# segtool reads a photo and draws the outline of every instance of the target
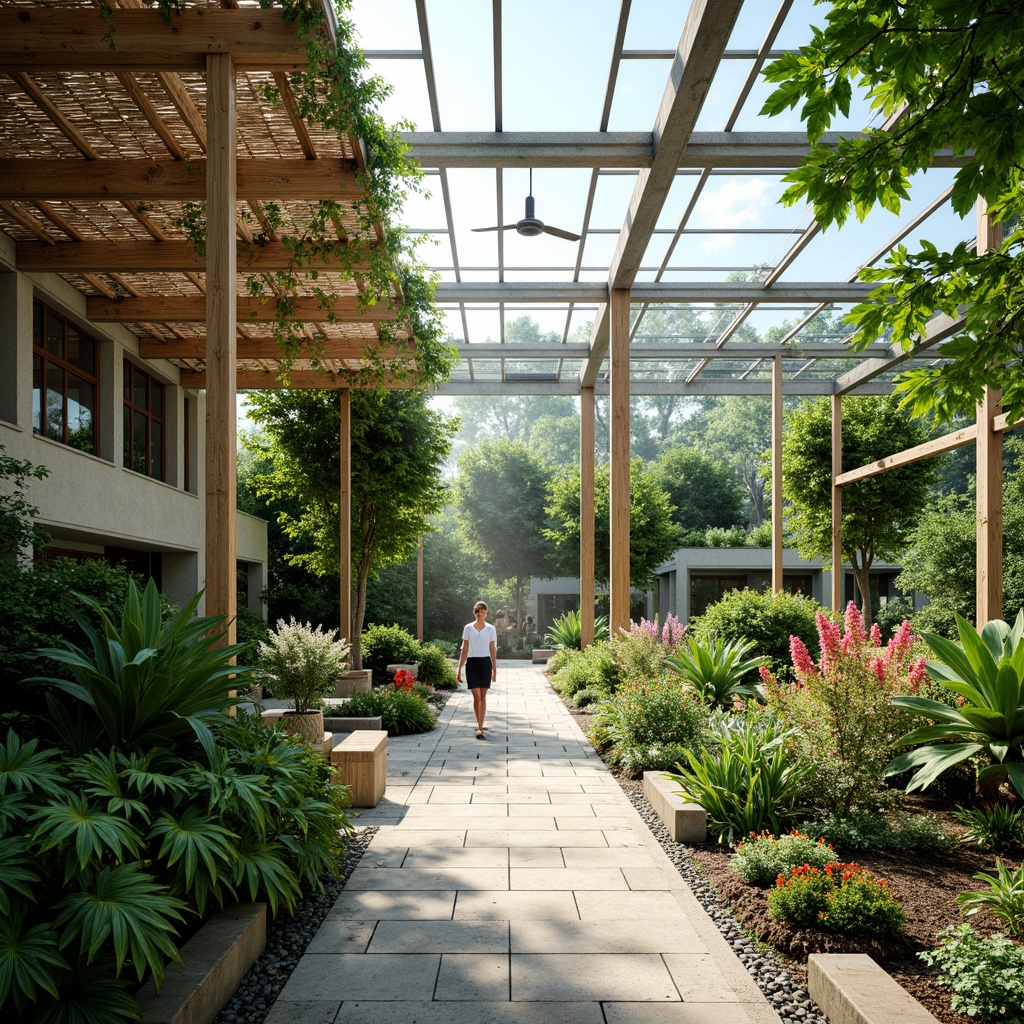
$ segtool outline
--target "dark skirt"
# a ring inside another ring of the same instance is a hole
[[[471,689],[480,688],[489,688],[491,684],[492,668],[492,662],[489,656],[483,657],[468,657],[465,663],[467,687]]]

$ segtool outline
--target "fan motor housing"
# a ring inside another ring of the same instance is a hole
[[[536,218],[532,217],[527,217],[518,221],[515,226],[518,233],[524,236],[531,237],[543,233],[544,227],[543,222]]]

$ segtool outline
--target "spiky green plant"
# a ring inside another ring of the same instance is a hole
[[[760,665],[763,659],[746,657],[753,648],[753,644],[740,641],[726,642],[712,634],[706,641],[691,637],[667,658],[668,667],[697,692],[699,696],[713,708],[731,708],[735,699],[757,697],[759,692],[753,682],[744,682],[744,676]]]
[[[556,647],[580,650],[582,646],[582,621],[580,612],[576,610],[569,610],[553,622],[546,633],[546,641]],[[608,616],[597,616],[594,622],[594,643],[608,639]]]

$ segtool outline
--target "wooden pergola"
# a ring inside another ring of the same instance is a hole
[[[56,273],[85,295],[89,321],[124,324],[138,336],[141,357],[168,360],[179,369],[182,388],[206,389],[207,612],[235,618],[235,393],[280,385],[281,352],[273,336],[273,278],[265,277],[270,300],[246,294],[245,280],[291,266],[285,237],[308,219],[311,204],[328,197],[338,201],[337,240],[356,240],[364,230],[355,211],[365,157],[359,141],[305,123],[298,112],[289,76],[307,59],[281,9],[246,0],[202,0],[165,22],[141,0],[114,0],[112,47],[98,5],[86,0],[7,0],[0,9],[0,229],[16,241],[18,271]],[[590,212],[573,275],[566,281],[508,281],[500,261],[493,282],[464,281],[457,262],[436,297],[463,317],[477,303],[509,308],[526,303],[593,306],[593,327],[585,346],[568,341],[568,324],[559,345],[529,346],[461,341],[460,364],[440,394],[571,394],[579,397],[581,413],[581,590],[585,640],[593,631],[594,399],[610,395],[611,509],[611,623],[614,630],[629,621],[629,422],[632,394],[770,394],[773,408],[773,587],[782,588],[781,440],[783,395],[831,394],[838,452],[843,394],[888,393],[895,369],[914,360],[939,358],[934,348],[958,326],[938,318],[910,354],[881,343],[855,355],[838,339],[805,339],[800,331],[828,306],[860,301],[870,289],[855,278],[801,283],[785,276],[819,231],[814,222],[797,234],[763,281],[677,280],[667,273],[671,254],[691,230],[686,209],[655,279],[643,267],[672,187],[681,173],[696,177],[696,197],[716,172],[784,174],[808,152],[799,133],[735,131],[735,115],[721,132],[698,132],[698,118],[720,65],[738,56],[727,48],[744,0],[692,0],[681,37],[662,55],[671,68],[650,133],[610,133],[607,124],[631,5],[622,2],[601,129],[590,133],[505,133],[501,131],[501,1],[494,0],[496,125],[493,133],[443,133],[424,0],[415,0],[424,64],[434,129],[407,135],[413,154],[440,183],[452,237],[449,169],[494,168],[500,218],[503,168],[586,168],[592,171],[591,202],[601,171],[632,169],[635,182],[603,281],[587,281],[579,274]],[[327,310],[300,276],[289,295],[308,344],[290,366],[290,387],[338,389],[341,408],[341,580],[349,580],[350,388],[371,359],[415,360],[415,340],[380,342],[380,323],[395,317],[400,295],[368,307],[360,302],[361,270],[326,259],[315,268],[338,296]],[[833,473],[837,525],[842,486],[870,472],[972,441],[978,448],[978,619],[998,618],[1001,587],[1001,431],[1009,427],[990,394],[973,428],[877,466],[843,474],[836,454]],[[713,338],[645,341],[636,335],[645,312],[667,303],[723,304],[730,317]],[[807,314],[788,337],[773,343],[743,341],[741,325],[759,309],[800,306]],[[793,3],[784,0],[756,50],[735,113],[746,99]],[[206,206],[205,252],[200,254],[181,225],[187,203]],[[986,252],[992,242],[983,209],[978,249]],[[918,220],[897,230],[875,258],[905,237]],[[350,594],[342,584],[341,621],[347,634]],[[514,367],[532,359],[544,372],[516,373]],[[317,0],[325,11],[324,32],[333,26],[330,0]],[[280,92],[280,104],[265,98],[268,86]],[[957,163],[940,155],[936,167]]]

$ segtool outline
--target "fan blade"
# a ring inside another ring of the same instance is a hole
[[[578,241],[582,236],[560,229],[545,225],[543,228],[544,232],[567,240]]]
[[[484,228],[471,229],[473,232],[479,232],[513,230],[517,227],[515,223],[510,225],[486,227]]]

